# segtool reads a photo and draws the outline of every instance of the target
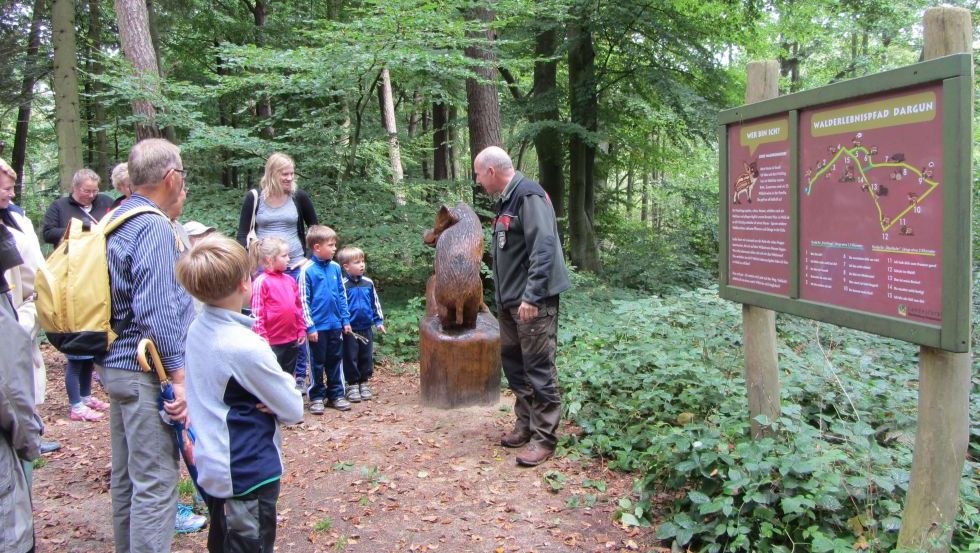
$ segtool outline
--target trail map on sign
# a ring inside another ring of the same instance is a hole
[[[800,297],[804,299],[937,325],[942,321],[942,233],[943,229],[942,174],[942,123],[941,86],[934,85],[864,101],[855,101],[801,112],[800,183]]]

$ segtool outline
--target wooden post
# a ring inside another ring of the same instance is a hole
[[[775,313],[770,310],[745,304],[743,308],[743,342],[745,362],[745,377],[747,388],[752,435],[755,439],[765,435],[767,429],[755,420],[758,415],[765,415],[771,422],[780,416],[780,388],[776,347]],[[778,96],[779,62],[775,60],[748,63],[747,71],[746,103],[752,103]]]
[[[952,353],[921,346],[920,353],[918,420],[910,480],[897,547],[902,550],[940,552],[949,551],[958,508],[959,486],[969,441],[969,394],[971,387],[971,353]],[[972,26],[970,12],[964,8],[944,7],[929,8],[924,14],[924,59],[928,60],[947,55],[972,52]],[[948,184],[969,186],[968,182]],[[959,301],[969,301],[969,295]]]

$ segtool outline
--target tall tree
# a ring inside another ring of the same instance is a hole
[[[159,67],[152,41],[149,25],[149,16],[145,0],[114,0],[121,46],[126,57],[133,66],[136,79],[142,90],[139,98],[132,102],[132,109],[138,120],[135,126],[137,140],[153,137],[161,137],[162,133],[156,123],[156,109],[151,100],[157,96],[159,85]]]
[[[595,77],[595,55],[588,11],[582,10],[577,17],[569,21],[568,28],[569,51],[568,55],[569,95],[571,120],[578,128],[569,139],[570,181],[568,214],[569,222],[570,261],[581,270],[599,272],[600,266],[597,241],[593,224],[592,214],[594,210],[595,184],[595,158],[596,154],[594,134],[597,128],[598,110],[598,94]]]
[[[551,20],[545,20],[545,27],[536,35],[531,120],[545,123],[534,136],[534,143],[538,158],[539,182],[550,196],[557,216],[561,217],[565,215],[562,137],[556,126],[560,121],[559,100],[557,81],[558,58],[555,56],[558,45],[558,22]]]
[[[69,190],[74,172],[83,167],[82,155],[80,109],[76,69],[76,42],[74,22],[75,9],[73,0],[52,0],[52,38],[54,54],[54,62],[51,80],[55,98],[55,122],[59,155],[59,181],[62,190]]]
[[[87,72],[85,83],[88,110],[89,148],[89,166],[107,182],[109,177],[108,140],[106,128],[106,111],[101,98],[103,87],[99,79],[102,73],[101,53],[102,35],[101,10],[99,0],[88,0],[88,28],[87,45],[88,55],[86,60]]]
[[[448,179],[448,108],[445,102],[433,102],[432,107],[433,171],[433,180],[439,181]]]
[[[26,54],[23,72],[23,79],[19,103],[12,155],[12,167],[17,174],[17,179],[15,185],[15,201],[19,201],[22,192],[24,168],[26,159],[27,142],[35,85],[39,77],[38,53],[41,40],[41,28],[44,10],[44,0],[35,0],[32,13],[31,25],[27,42]]]
[[[474,42],[465,49],[466,56],[474,60],[472,68],[477,77],[466,78],[466,89],[468,105],[467,115],[469,129],[470,167],[474,157],[483,149],[492,145],[501,145],[499,98],[496,83],[496,73],[497,57],[492,48],[494,37],[491,25],[495,17],[494,11],[482,3],[470,10],[470,17],[484,24],[482,30],[470,31],[466,34]]]
[[[392,171],[392,179],[396,192],[396,203],[403,206],[406,201],[404,190],[401,186],[404,176],[401,160],[394,106],[391,80],[388,68],[384,67],[381,72],[380,79],[380,88],[382,100],[382,117],[385,131],[388,137],[388,144],[389,160]]]

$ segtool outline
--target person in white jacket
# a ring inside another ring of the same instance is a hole
[[[43,403],[46,393],[46,370],[38,344],[38,337],[40,330],[35,302],[35,290],[34,286],[36,274],[45,261],[36,232],[32,223],[20,207],[12,203],[17,173],[4,161],[0,159],[0,219],[14,237],[19,252],[23,260],[22,264],[7,271],[4,276],[11,288],[11,299],[20,324],[33,340],[32,361],[34,371],[35,401],[37,405]]]
[[[31,339],[31,358],[34,376],[34,399],[36,407],[44,402],[46,394],[46,368],[39,347],[39,338],[40,328],[35,301],[35,278],[45,261],[34,226],[22,208],[12,203],[17,174],[4,160],[0,159],[0,224],[5,225],[12,236],[23,263],[6,271],[3,275],[10,288],[9,297],[19,323]],[[43,441],[41,445],[41,453],[47,453],[61,448],[57,442]]]

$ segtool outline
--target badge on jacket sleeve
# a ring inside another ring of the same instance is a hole
[[[502,230],[497,232],[497,243],[498,249],[504,249],[506,242],[506,231]]]

